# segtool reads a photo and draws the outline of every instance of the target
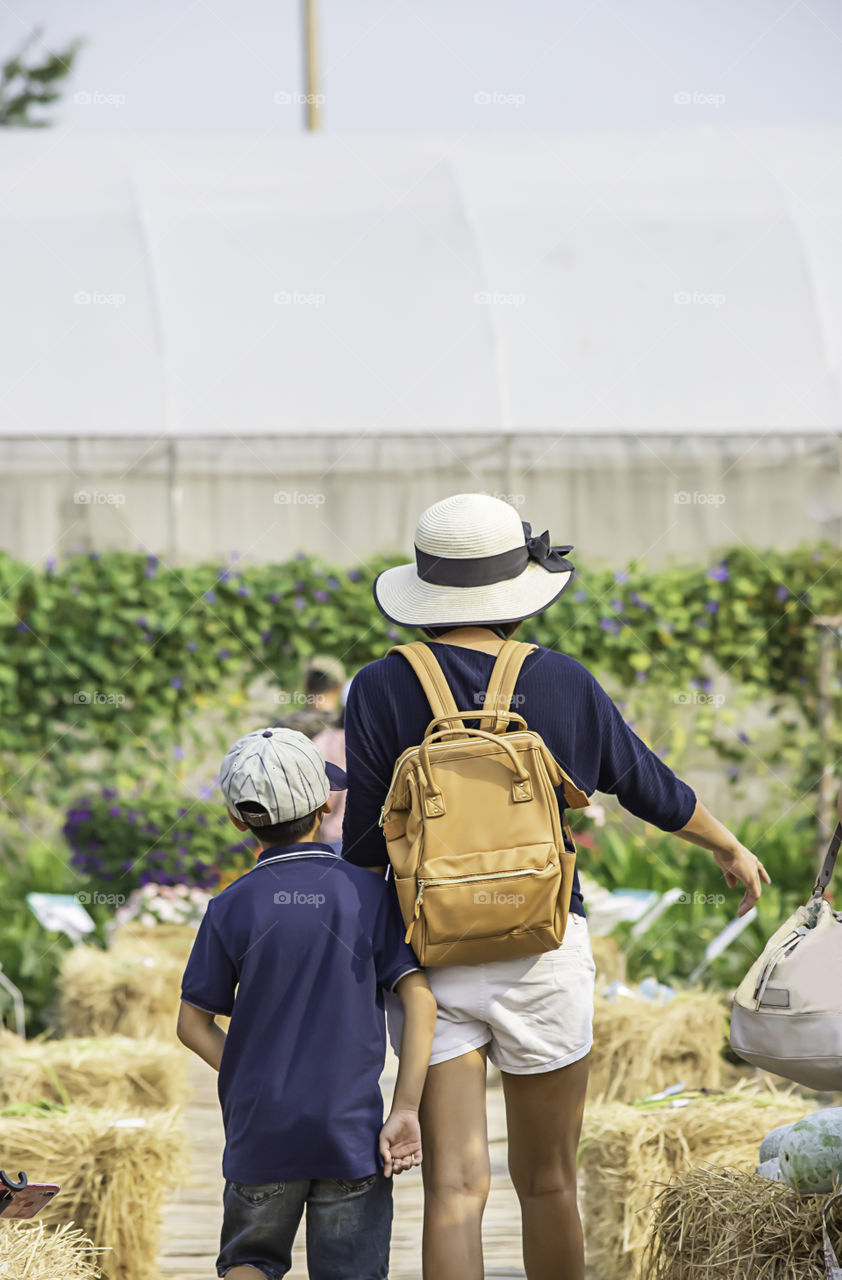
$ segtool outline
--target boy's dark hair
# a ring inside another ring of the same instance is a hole
[[[314,695],[326,693],[342,687],[342,682],[336,680],[334,675],[316,668],[311,668],[305,674],[305,689],[307,694]]]
[[[289,822],[266,825],[250,825],[248,818],[248,814],[267,815],[267,809],[254,801],[244,801],[236,806],[238,814],[247,825],[250,832],[256,836],[265,847],[298,843],[313,827],[315,820],[315,812]]]
[[[503,634],[506,638],[510,638],[521,625],[522,620],[516,620],[507,622],[492,624],[475,624],[478,625],[488,625],[498,632]],[[444,626],[421,627],[422,633],[429,639],[434,640],[447,633],[455,629],[453,625],[442,625]]]

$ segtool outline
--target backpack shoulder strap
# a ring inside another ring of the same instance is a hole
[[[480,723],[480,728],[496,733],[504,732],[510,722],[504,719],[497,719],[496,710],[509,711],[517,679],[525,658],[539,647],[539,645],[510,639],[505,641],[497,656],[487,687],[484,706],[496,714],[484,717]]]
[[[415,641],[410,643],[394,646],[386,654],[399,653],[408,661],[414,670],[428,699],[434,717],[457,714],[458,709],[441,667],[431,650],[423,641]]]

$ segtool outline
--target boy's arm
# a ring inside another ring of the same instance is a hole
[[[436,1015],[436,1003],[425,974],[417,969],[406,974],[395,987],[403,1006],[404,1015],[399,1066],[390,1114],[381,1131],[380,1150],[384,1160],[384,1173],[386,1177],[422,1162],[422,1151],[418,1112],[431,1054]]]
[[[177,1025],[177,1033],[179,1040],[218,1072],[226,1039],[226,1034],[215,1022],[215,1014],[192,1005],[182,999],[180,1006]]]

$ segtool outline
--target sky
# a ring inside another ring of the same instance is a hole
[[[834,0],[559,0],[318,0],[324,128],[337,133],[404,134],[713,126],[754,127],[837,125],[842,123],[842,4]],[[72,0],[1,0],[0,5],[0,58],[15,50],[28,31],[40,25],[53,49],[78,35],[87,41],[62,104],[50,114],[53,123],[84,131],[300,131],[303,113],[300,0]]]

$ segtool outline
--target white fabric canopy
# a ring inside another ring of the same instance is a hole
[[[505,434],[594,436],[836,432],[842,422],[842,131],[735,131],[724,127],[647,135],[615,133],[444,137],[141,136],[0,130],[0,280],[0,435],[48,437],[368,436]]]

